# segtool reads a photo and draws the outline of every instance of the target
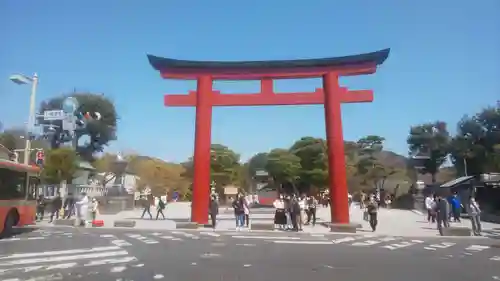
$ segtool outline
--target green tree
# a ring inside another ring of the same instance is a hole
[[[52,184],[58,184],[64,181],[71,183],[74,175],[78,168],[78,157],[76,153],[73,149],[64,147],[64,148],[53,149],[49,150],[45,153],[45,159],[43,168],[42,173],[42,178],[45,183]]]
[[[57,110],[62,109],[62,102],[68,97],[73,97],[78,100],[79,106],[78,111],[83,113],[88,112],[94,113],[99,112],[101,116],[101,120],[90,120],[87,124],[84,130],[77,130],[75,133],[75,143],[77,143],[76,151],[81,158],[87,161],[92,162],[94,153],[103,151],[103,147],[107,145],[111,141],[116,140],[117,114],[113,102],[102,94],[97,94],[82,92],[74,92],[74,93],[62,95],[42,102],[40,106],[40,114],[47,110]],[[57,128],[62,128],[62,121],[45,121],[43,118],[38,120],[40,124],[53,125]],[[92,141],[82,142],[84,136]],[[53,147],[58,147],[57,143],[53,143]]]
[[[409,147],[409,152],[411,156],[421,156],[428,157],[428,159],[424,160],[422,164],[423,168],[418,170],[420,173],[425,174],[429,173],[432,177],[432,182],[436,183],[436,175],[439,171],[439,169],[446,160],[449,154],[451,138],[445,122],[437,121],[436,122],[423,124],[411,127],[409,137],[408,135],[407,143]]]
[[[290,152],[300,158],[300,170],[299,174],[300,180],[300,185],[309,189],[312,186],[320,188],[325,187],[328,179],[328,166],[327,147],[324,139],[311,137],[303,137],[294,143],[290,148]]]
[[[270,175],[274,178],[275,182],[280,183],[296,183],[299,178],[301,166],[300,163],[301,159],[297,156],[293,154],[287,149],[272,149],[268,155],[268,160],[266,165],[266,169]]]
[[[248,162],[248,172],[251,177],[255,177],[256,173],[259,171],[263,171],[266,169],[266,165],[268,160],[268,153],[264,152],[254,155]]]
[[[222,193],[222,188],[227,185],[232,184],[238,184],[242,183],[242,179],[244,176],[244,172],[240,164],[240,156],[228,147],[221,144],[211,144],[211,163],[210,167],[211,171],[211,179],[215,184],[216,192]],[[183,176],[191,180],[192,181],[194,174],[193,158],[192,157],[182,164],[185,169]]]
[[[25,129],[21,128],[11,128],[6,130],[0,134],[0,143],[12,151],[17,150],[18,156],[18,161],[22,162],[24,158],[24,149],[26,144],[26,140],[27,134]],[[38,138],[31,141],[31,146],[32,150],[30,156],[30,163],[34,163],[36,156],[36,149],[49,149],[49,144],[44,138]]]
[[[484,109],[474,116],[470,117],[466,116],[462,118],[458,124],[457,134],[453,139],[450,146],[452,160],[458,173],[461,175],[465,174],[466,168],[469,175],[478,175],[482,173],[496,172],[500,171],[500,104],[495,107],[489,107]]]

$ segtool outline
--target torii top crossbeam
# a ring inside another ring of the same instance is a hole
[[[294,105],[317,104],[324,104],[324,98],[323,89],[319,88],[312,92],[298,92],[285,95],[277,95],[273,89],[273,79],[307,78],[320,77],[329,72],[334,72],[339,76],[348,76],[370,74],[376,72],[377,66],[383,63],[388,57],[390,49],[385,49],[375,52],[350,56],[316,59],[289,60],[273,61],[244,61],[236,62],[179,60],[148,55],[149,63],[166,79],[183,79],[194,80],[204,76],[209,76],[211,80],[261,80],[261,92],[252,94],[226,94],[222,95],[217,91],[213,91],[210,98],[212,106]],[[340,90],[342,103],[356,103],[373,101],[373,92],[369,90],[348,91],[345,87]],[[196,106],[196,91],[190,91],[188,95],[180,94],[171,94],[165,95],[165,106]]]

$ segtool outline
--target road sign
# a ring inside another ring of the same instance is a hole
[[[43,117],[44,115],[44,120],[49,121],[57,120],[61,120],[65,118],[66,115],[63,110],[51,110],[47,111],[44,111]]]

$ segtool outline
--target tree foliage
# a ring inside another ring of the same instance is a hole
[[[424,174],[429,173],[432,177],[432,181],[436,183],[436,175],[439,171],[440,168],[446,160],[449,153],[451,137],[449,132],[448,132],[446,123],[441,121],[437,121],[433,123],[427,123],[411,127],[407,141],[409,148],[409,152],[411,156],[419,156],[428,157],[428,159],[422,161],[423,168],[418,171]]]
[[[74,92],[76,93],[67,94],[50,99],[41,103],[40,108],[40,114],[48,110],[58,110],[62,109],[62,102],[68,97],[72,97],[78,100],[80,106],[77,111],[82,112],[99,112],[101,116],[100,120],[89,121],[84,130],[76,130],[75,135],[77,145],[76,150],[79,156],[86,161],[92,161],[94,153],[103,151],[104,147],[111,141],[116,139],[117,114],[113,102],[101,94],[97,94],[82,92]],[[52,125],[56,128],[62,128],[62,121],[46,121],[42,118],[37,121],[41,124]],[[52,142],[53,147],[58,147],[58,143]],[[93,146],[90,140],[94,141]],[[84,135],[87,140],[84,140]]]
[[[74,176],[74,175],[78,168],[78,157],[75,151],[71,148],[63,147],[64,148],[52,149],[48,150],[45,154],[45,159],[43,168],[42,173],[42,178],[45,183],[52,184],[58,184],[62,182],[62,181],[66,181],[70,183]]]
[[[161,196],[174,191],[184,194],[188,192],[189,183],[186,179],[182,177],[185,168],[178,164],[168,163],[158,159],[149,158],[142,160],[135,165],[135,173],[139,178],[137,184],[138,190],[143,190],[147,188],[151,189],[151,194],[155,196]]]
[[[328,160],[326,143],[324,139],[311,137],[303,137],[294,143],[288,151],[300,159],[300,163],[298,177],[300,182],[300,186],[311,186],[322,187],[326,185],[328,178]]]
[[[489,107],[484,109],[472,117],[465,116],[459,121],[456,135],[453,139],[450,146],[450,151],[452,160],[459,173],[464,175],[466,167],[468,174],[477,175],[483,173],[500,172],[500,105],[498,104],[494,107]]]
[[[24,157],[24,150],[26,143],[26,137],[28,137],[25,129],[21,128],[10,128],[1,133],[0,134],[0,144],[4,145],[8,149],[12,151],[17,150],[18,156],[19,156],[18,160],[21,161]],[[36,149],[48,149],[49,145],[47,141],[43,139],[35,139],[31,141],[31,146],[32,150],[30,156],[30,163],[34,163],[36,156]]]
[[[286,149],[274,149],[269,152],[266,167],[266,169],[276,182],[281,183],[296,183],[300,179],[301,159]]]

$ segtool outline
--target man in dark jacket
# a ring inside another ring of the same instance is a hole
[[[209,205],[209,212],[211,219],[212,226],[215,231],[216,225],[216,220],[218,213],[218,209],[219,207],[216,195],[212,195],[210,198]]]
[[[64,218],[68,219],[73,215],[75,203],[75,199],[72,193],[68,193],[63,205],[64,211]]]
[[[55,215],[56,219],[59,219],[59,214],[60,210],[62,207],[62,199],[59,193],[58,192],[52,202],[52,208],[51,212],[50,221],[48,222],[52,222]]]
[[[437,198],[435,210],[436,215],[437,227],[439,232],[442,237],[443,235],[443,226],[445,227],[449,227],[448,216],[449,218],[449,210],[450,208],[448,203],[446,199],[439,195]]]

